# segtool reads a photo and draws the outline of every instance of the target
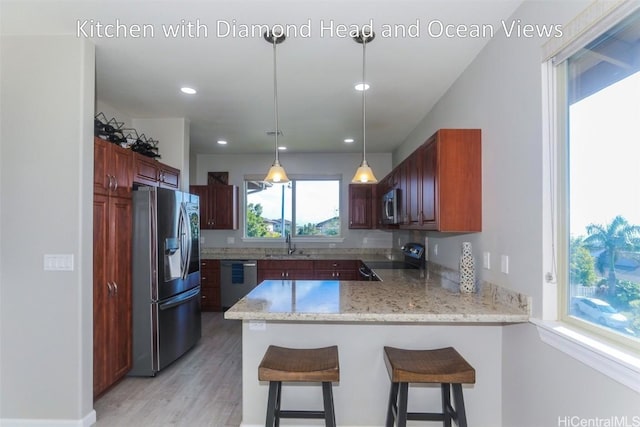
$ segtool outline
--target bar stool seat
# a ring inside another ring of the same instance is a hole
[[[259,366],[257,378],[261,381],[269,381],[269,393],[267,411],[266,426],[278,426],[280,418],[324,418],[327,426],[335,427],[335,415],[332,391],[332,382],[339,382],[339,363],[337,346],[312,349],[297,349],[281,347],[270,345],[267,350]],[[280,407],[282,382],[322,382],[324,411],[297,410],[281,410]]]
[[[449,427],[453,419],[459,427],[466,427],[467,425],[461,384],[475,384],[475,369],[452,347],[429,350],[409,350],[384,346],[384,359],[391,382],[391,388],[386,423],[386,427],[392,427],[397,419],[398,427],[405,427],[407,420],[438,421],[443,421],[443,425]],[[407,413],[408,389],[408,383],[441,383],[442,405],[442,412],[438,413],[417,412]],[[451,405],[450,393],[453,389],[455,407]]]

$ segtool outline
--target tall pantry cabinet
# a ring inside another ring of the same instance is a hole
[[[93,291],[94,313],[94,398],[100,395],[130,370],[132,364],[131,305],[131,268],[132,202],[131,198],[133,153],[110,142],[95,138],[94,143],[94,172],[93,233],[94,247],[93,260],[94,266]]]

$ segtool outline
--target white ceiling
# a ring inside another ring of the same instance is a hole
[[[2,2],[2,33],[78,33],[78,21],[91,20],[104,24],[149,25],[154,29],[153,37],[95,37],[97,64],[97,98],[133,118],[184,117],[190,119],[192,151],[199,153],[266,153],[273,150],[274,140],[265,133],[274,129],[273,100],[272,46],[263,39],[261,33],[244,37],[222,34],[231,26],[288,24],[300,31],[310,29],[312,34],[290,35],[277,49],[280,130],[284,131],[279,143],[288,147],[288,152],[356,152],[362,149],[361,93],[352,89],[362,76],[362,46],[347,36],[341,38],[330,30],[339,24],[359,26],[371,22],[377,38],[367,46],[367,79],[372,87],[367,93],[367,152],[390,152],[403,141],[490,39],[486,37],[436,37],[427,31],[431,22],[455,25],[491,25],[497,32],[501,21],[512,14],[523,0],[364,1],[356,0],[295,1],[291,0],[267,1],[220,0],[206,1],[38,1]],[[202,27],[198,38],[165,37],[161,25],[176,24],[182,20],[207,26],[207,38]],[[421,37],[386,36],[382,32],[390,26],[407,27],[418,22]],[[184,85],[197,88],[197,95],[187,96],[178,91]],[[357,141],[347,146],[343,141],[348,136]],[[228,140],[226,147],[215,144],[218,139]],[[90,21],[83,29],[87,33],[92,28]],[[161,143],[163,135],[151,135]]]

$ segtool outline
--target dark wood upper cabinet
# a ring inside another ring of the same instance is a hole
[[[200,214],[201,218],[200,225],[201,229],[219,229],[234,230],[238,229],[239,223],[239,190],[237,186],[229,185],[191,185],[190,192],[199,196],[200,200]]]
[[[166,188],[179,189],[179,183],[180,170],[138,153],[133,153],[133,165],[134,169],[133,180],[134,182],[150,186],[154,186]]]
[[[132,176],[133,152],[108,141],[94,137],[94,193],[99,194],[126,197],[130,196],[132,185]]]
[[[349,229],[368,229],[375,228],[377,220],[377,209],[378,204],[376,201],[376,185],[366,184],[349,184]]]
[[[374,205],[379,205],[381,196],[393,188],[399,188],[400,223],[398,228],[409,229],[433,230],[444,232],[477,232],[482,230],[482,200],[481,129],[440,129],[379,182],[377,188],[378,192]],[[390,228],[379,223],[377,228]]]

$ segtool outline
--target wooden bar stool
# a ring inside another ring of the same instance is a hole
[[[450,427],[453,419],[459,427],[467,427],[466,417],[461,384],[475,384],[475,369],[452,347],[430,350],[408,350],[384,346],[385,363],[391,380],[391,387],[386,422],[386,427],[393,427],[395,419],[399,427],[405,427],[408,420],[431,421],[443,421],[443,426]],[[408,383],[441,383],[442,413],[415,412],[407,413],[408,393]],[[453,389],[454,406],[451,405],[450,393]]]
[[[269,392],[265,427],[279,426],[280,418],[292,418],[301,419],[316,418],[325,419],[326,426],[336,427],[332,390],[332,382],[339,382],[339,366],[337,346],[313,349],[297,349],[287,348],[270,345],[267,350],[259,366],[258,377],[260,381],[269,381]],[[324,411],[281,410],[280,408],[282,382],[322,382]]]

